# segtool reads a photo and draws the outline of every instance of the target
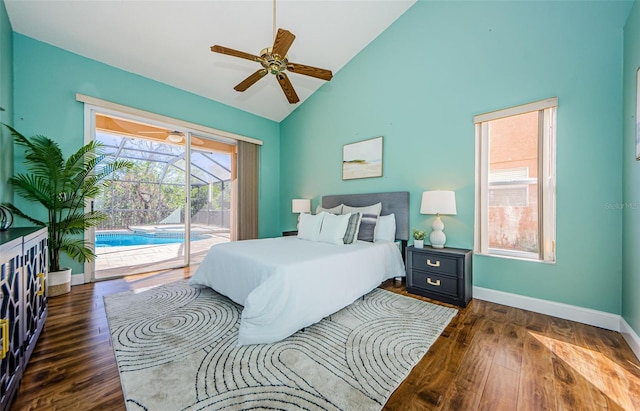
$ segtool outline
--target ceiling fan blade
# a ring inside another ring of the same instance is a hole
[[[272,54],[276,54],[281,57],[285,57],[294,40],[296,36],[287,30],[279,28],[276,36],[272,50]]]
[[[251,54],[236,50],[221,46],[217,45],[211,46],[211,51],[214,52],[228,55],[241,58],[247,59],[253,61],[259,61],[260,59],[259,57]]]
[[[278,81],[281,87],[289,102],[289,103],[294,104],[300,101],[291,83],[286,74],[281,72],[276,75]]]
[[[262,78],[267,74],[267,69],[260,69],[252,74],[233,88],[239,92],[243,92]]]
[[[317,78],[324,80],[329,81],[331,80],[333,76],[331,70],[323,69],[305,65],[294,63],[287,63],[287,70],[294,73],[299,74],[305,75]]]

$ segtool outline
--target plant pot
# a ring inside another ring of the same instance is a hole
[[[414,247],[417,248],[423,248],[424,242],[424,240],[414,240]]]
[[[56,296],[70,292],[71,288],[71,276],[72,268],[65,268],[60,271],[48,273],[48,284],[47,289],[48,293],[48,297],[52,297]]]

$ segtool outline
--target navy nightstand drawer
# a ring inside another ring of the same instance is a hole
[[[444,274],[448,274],[454,276],[458,275],[458,259],[429,253],[413,253],[412,258],[413,268],[418,270],[433,271]]]
[[[458,295],[457,285],[458,281],[455,277],[445,276],[432,272],[413,271],[412,284],[413,287],[419,288],[427,291],[450,295],[454,297]]]

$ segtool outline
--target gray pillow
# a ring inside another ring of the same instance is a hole
[[[361,213],[351,213],[350,216],[349,221],[345,235],[343,239],[344,244],[351,244],[355,243],[358,238],[358,234],[362,215]]]
[[[352,207],[347,205],[343,205],[342,214],[355,213],[361,213],[362,216],[357,237],[358,240],[373,242],[375,237],[375,229],[382,207],[381,202],[373,205],[365,207]]]

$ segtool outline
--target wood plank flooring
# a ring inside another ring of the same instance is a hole
[[[640,410],[640,363],[620,334],[573,322],[474,299],[466,309],[462,309],[407,378],[391,396],[384,410],[581,410]],[[133,276],[122,279],[75,286],[70,294],[50,298],[47,323],[28,366],[11,410],[125,410],[124,401],[103,306],[103,296],[131,289],[140,289],[188,277],[191,271],[187,268],[160,273]],[[390,281],[381,286],[388,290],[429,301],[428,299],[408,294],[404,286]]]

